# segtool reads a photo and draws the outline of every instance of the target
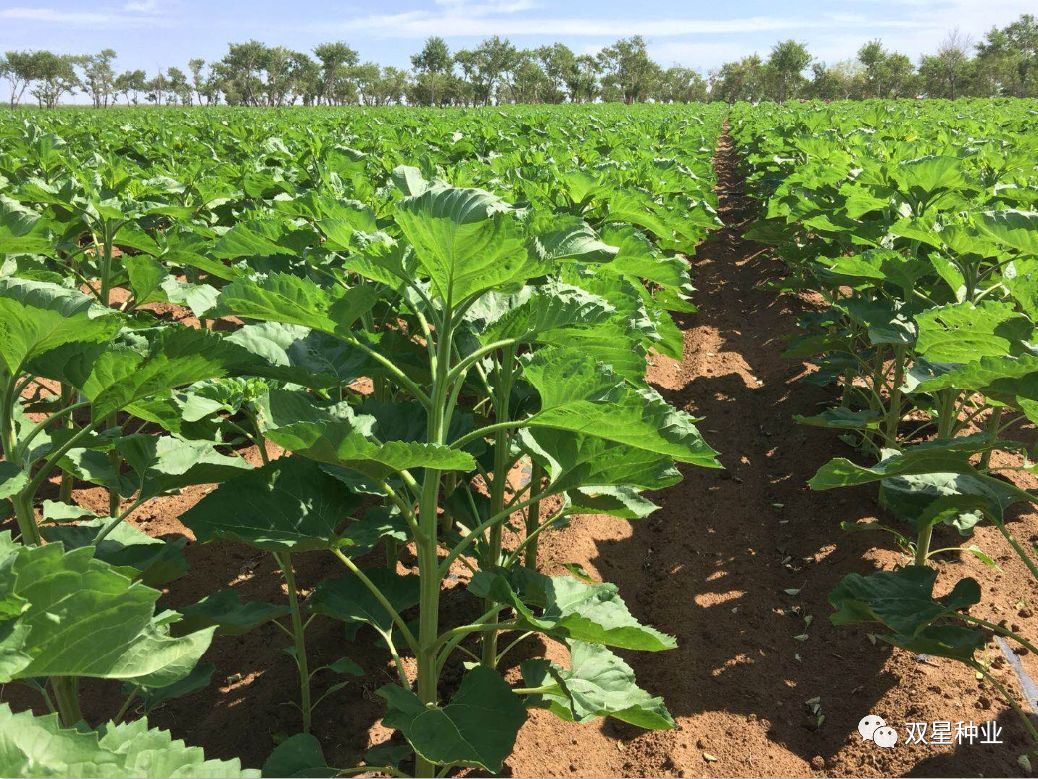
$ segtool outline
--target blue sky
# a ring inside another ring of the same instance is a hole
[[[150,72],[173,65],[184,67],[189,57],[220,58],[228,42],[254,39],[308,51],[322,41],[344,39],[360,52],[362,59],[403,67],[428,35],[443,35],[453,49],[471,46],[488,35],[499,34],[527,47],[561,39],[579,53],[594,51],[620,37],[641,33],[648,41],[651,54],[663,65],[680,64],[707,71],[723,62],[756,51],[764,56],[775,41],[792,37],[807,44],[816,58],[831,63],[851,56],[863,42],[875,37],[915,58],[934,49],[954,30],[977,41],[993,25],[1002,25],[1035,8],[1034,0],[834,0],[713,2],[667,0],[662,2],[514,0],[221,0],[0,0],[0,49],[44,48],[67,53],[90,53],[109,46],[119,53],[119,69],[144,68]]]

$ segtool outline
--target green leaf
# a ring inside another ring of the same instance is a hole
[[[313,735],[306,733],[299,733],[288,738],[276,746],[262,766],[262,777],[294,778],[299,777],[333,777],[339,774],[337,770],[328,766],[320,743]]]
[[[523,281],[544,272],[542,264],[530,256],[516,218],[508,205],[494,195],[479,189],[466,189],[435,185],[422,193],[399,201],[395,215],[396,222],[415,251],[421,268],[428,274],[438,298],[458,304],[470,296],[494,288]]]
[[[62,728],[55,713],[37,717],[29,711],[14,714],[7,703],[0,705],[0,774],[7,776],[32,777],[76,776],[83,777],[258,777],[260,772],[242,769],[239,760],[206,760],[201,748],[186,746],[183,741],[173,739],[167,730],[149,729],[146,719],[117,725],[109,723],[97,732]]]
[[[111,337],[119,326],[118,318],[110,315],[91,298],[79,292],[53,284],[3,276],[0,280],[0,356],[9,374],[19,371],[26,361],[66,344],[97,344]]]
[[[373,285],[361,285],[346,289],[337,286],[328,288],[322,287],[307,279],[287,274],[275,273],[260,279],[239,279],[225,286],[221,292],[218,304],[218,313],[239,316],[244,318],[300,325],[331,334],[347,336],[358,319],[371,308],[378,298],[379,293]]]
[[[138,306],[146,303],[166,300],[166,295],[162,288],[162,284],[169,276],[167,269],[163,264],[148,255],[126,256],[124,262],[134,296],[134,301]]]
[[[181,521],[203,542],[217,538],[233,540],[272,552],[296,552],[329,548],[335,545],[337,531],[358,504],[358,499],[333,477],[323,472],[317,464],[303,457],[282,457],[267,465],[226,481],[181,516]]]
[[[937,574],[936,570],[923,566],[911,566],[895,571],[879,571],[866,576],[850,574],[842,578],[830,594],[829,599],[837,612],[830,616],[834,625],[855,624],[865,622],[878,622],[899,634],[912,636],[939,618],[953,616],[956,612],[980,602],[980,588],[976,580],[969,578],[960,580],[949,594],[941,599],[935,599],[932,593]]]
[[[5,460],[0,462],[0,500],[14,496],[28,484],[30,475],[10,462]]]
[[[256,363],[255,358],[242,348],[209,331],[185,327],[166,327],[125,333],[94,361],[87,377],[76,384],[92,402],[92,419],[99,420],[118,410],[132,406],[135,401],[162,395],[175,388],[206,379],[217,378],[245,371]]]
[[[862,466],[853,463],[845,458],[835,458],[821,467],[808,483],[812,489],[823,490],[864,484],[896,476],[906,476],[936,473],[974,473],[969,456],[991,448],[991,443],[984,435],[954,439],[950,441],[937,441],[908,448],[902,452],[884,450],[884,459],[872,467]]]
[[[962,162],[958,157],[944,155],[932,155],[899,162],[893,173],[894,178],[904,187],[910,190],[918,190],[927,195],[943,190],[960,188],[967,184],[963,171]]]
[[[605,243],[585,221],[577,219],[565,219],[559,224],[557,217],[553,217],[550,229],[539,232],[534,241],[535,250],[544,261],[552,262],[565,259],[586,262],[608,262],[617,256],[619,248]]]
[[[187,539],[183,538],[167,541],[151,537],[126,522],[121,522],[95,548],[94,557],[118,568],[139,570],[139,581],[150,587],[157,587],[175,580],[186,573],[188,567],[183,552]],[[39,528],[42,536],[47,542],[61,542],[67,550],[94,545],[94,540],[100,531],[112,520],[96,518],[73,525],[44,525]]]
[[[308,603],[311,611],[350,623],[362,623],[371,625],[383,632],[391,631],[393,624],[391,615],[360,579],[353,574],[335,579],[324,579],[317,586]],[[386,598],[395,610],[399,613],[418,604],[419,599],[419,577],[415,575],[398,575],[384,568],[374,568],[365,572],[370,580]]]
[[[66,553],[60,543],[18,549],[6,565],[0,565],[0,589],[25,604],[23,611],[0,625],[0,681],[37,676],[87,676],[133,680],[149,686],[164,686],[188,675],[211,642],[212,630],[203,630],[177,639],[169,636],[169,626],[178,615],[172,612],[156,618],[152,614],[160,592],[132,581],[108,564],[93,557],[93,547],[83,547]]]
[[[983,211],[973,215],[973,222],[982,232],[1001,244],[1017,250],[1023,254],[1031,256],[1038,256],[1038,212],[1030,212],[1011,210],[1004,211]]]
[[[259,421],[264,433],[270,440],[284,448],[321,462],[348,467],[373,478],[380,479],[406,469],[426,467],[447,471],[452,470],[467,471],[474,470],[475,462],[470,454],[437,444],[395,440],[379,441],[372,439],[376,418],[366,415],[358,415],[345,403],[329,409],[317,406],[302,394],[285,391],[271,391],[260,405]]]
[[[252,469],[251,465],[241,457],[224,455],[218,452],[210,443],[203,441],[188,441],[170,436],[154,436],[136,435],[123,438],[118,441],[116,448],[137,475],[141,486],[138,498],[148,498],[168,493],[174,490],[193,485],[218,483]]]
[[[574,349],[554,348],[539,350],[524,366],[524,375],[541,396],[541,409],[526,422],[530,427],[546,427],[594,436],[704,467],[720,467],[714,450],[702,439],[692,417],[671,407],[658,393],[648,388],[633,388],[621,382],[608,367],[587,358],[586,354]]]
[[[481,767],[492,772],[500,771],[505,758],[511,754],[517,734],[527,717],[526,708],[497,672],[483,667],[476,667],[465,675],[454,697],[444,706],[423,706],[415,694],[395,684],[383,686],[377,693],[387,701],[387,712],[383,720],[384,725],[400,730],[418,754],[430,762],[439,765],[460,765]]]
[[[511,581],[502,574],[480,571],[473,575],[469,588],[473,594],[512,606],[530,626],[557,638],[645,651],[672,650],[676,645],[674,638],[638,622],[632,615],[618,593],[618,587],[609,583],[587,583],[566,575],[550,577],[523,569],[512,572]],[[540,610],[537,616],[532,609]]]
[[[526,660],[521,665],[524,684],[529,687],[545,686],[556,680],[560,687],[559,694],[551,693],[529,697],[529,705],[547,708],[564,720],[584,723],[598,717],[610,716],[643,728],[657,730],[674,728],[674,723],[661,698],[651,696],[637,685],[634,673],[630,666],[608,649],[597,645],[575,641],[569,642],[570,654],[570,669],[565,669],[541,659]]]
[[[203,663],[198,665],[184,678],[172,684],[156,688],[138,687],[129,683],[123,685],[124,694],[129,695],[135,690],[145,712],[149,714],[157,708],[172,700],[206,688],[210,685],[212,676],[216,669],[212,663]]]
[[[535,342],[543,332],[565,328],[583,328],[605,323],[615,311],[612,305],[604,299],[575,286],[554,282],[550,282],[544,286],[536,288],[526,300],[508,309],[500,316],[492,321],[480,335],[480,340],[485,344],[506,339],[514,339],[519,342]]]
[[[46,220],[34,212],[24,208],[8,198],[1,198],[0,203],[0,255],[31,254],[50,254],[55,246]]]
[[[1024,341],[1032,336],[1034,328],[1028,318],[1016,312],[1011,304],[988,300],[976,305],[968,302],[932,308],[916,315],[915,319],[918,329],[916,348],[918,354],[932,363],[971,363],[983,357],[998,357],[1019,351]]]
[[[182,634],[207,627],[216,626],[217,635],[241,635],[250,631],[263,624],[289,614],[290,610],[287,606],[255,601],[242,603],[236,590],[228,588],[216,592],[203,598],[197,602],[182,608],[182,620],[175,625],[175,632]]]

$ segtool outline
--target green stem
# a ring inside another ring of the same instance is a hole
[[[138,499],[116,516],[107,524],[102,529],[97,535],[93,542],[95,546],[105,539],[111,533],[135,510],[146,500],[138,497]]]
[[[956,419],[955,401],[958,393],[953,389],[943,389],[937,391],[938,409],[938,420],[937,439],[950,439],[954,434]]]
[[[305,640],[305,628],[303,624],[291,554],[286,552],[273,553],[285,579],[290,610],[295,656],[300,682],[301,707],[304,733],[309,733],[311,726],[311,701],[310,678]]]
[[[508,428],[501,427],[495,432],[494,445],[494,466],[489,511],[492,516],[502,513],[505,505],[505,491],[511,464],[509,449],[510,438]],[[497,368],[496,389],[494,400],[497,423],[510,421],[510,402],[515,354],[514,343],[502,347],[500,361]],[[496,523],[490,527],[485,559],[480,563],[483,570],[493,570],[500,562],[502,543],[502,523]],[[482,641],[482,665],[493,670],[497,664],[497,631],[491,631],[484,634]],[[484,611],[493,608],[494,603],[490,598],[484,600]]]
[[[998,634],[1011,639],[1015,641],[1032,653],[1038,656],[1038,648],[1015,632],[995,623],[966,614],[956,614],[959,618],[967,622],[984,627]]]
[[[112,721],[116,724],[121,723],[128,711],[131,705],[138,695],[140,688],[135,687],[127,697]]]
[[[993,513],[988,513],[988,517],[1015,551],[1018,556],[1028,569],[1035,581],[1038,582],[1038,567],[1033,560],[1009,531],[1002,520]]]
[[[387,612],[393,622],[400,631],[411,651],[417,654],[418,648],[418,641],[401,616],[386,597],[363,571],[348,557],[338,549],[333,549],[333,553],[365,586]]]
[[[72,418],[72,412],[77,408],[87,406],[88,402],[73,403],[76,393],[75,389],[66,383],[62,383],[60,387],[61,395],[61,403],[63,407],[60,411],[44,420],[44,424],[54,420],[59,415],[69,414],[64,424],[67,429],[73,429],[74,425]],[[72,504],[73,475],[63,471],[60,478],[59,495],[59,501],[68,504]],[[31,437],[35,431],[29,435]]]
[[[926,566],[929,556],[929,552],[933,528],[932,523],[927,523],[924,528],[920,529],[917,535],[914,564],[918,566]]]
[[[63,726],[69,728],[84,720],[80,707],[78,692],[78,680],[74,677],[52,677],[51,681],[55,702],[59,712],[59,716]]]
[[[537,566],[538,544],[538,538],[540,530],[540,500],[531,503],[527,510],[527,514],[525,526],[526,536],[525,540],[526,548],[524,558],[524,565],[527,569],[536,570]],[[531,492],[534,493],[540,489],[540,482],[544,475],[544,468],[535,461],[532,465],[530,484]]]
[[[894,346],[894,371],[890,393],[890,402],[885,427],[885,431],[888,442],[896,442],[898,427],[901,421],[902,401],[902,386],[904,379],[905,355],[905,346]]]
[[[990,437],[992,444],[997,440],[1004,409],[1001,407],[996,407],[992,411],[985,427],[986,431]],[[988,448],[982,455],[979,464],[980,470],[987,470],[990,466],[992,450]]]
[[[547,685],[547,686],[524,688],[518,687],[516,688],[512,688],[512,692],[518,695],[533,695],[549,693],[554,691],[558,688],[554,685]]]

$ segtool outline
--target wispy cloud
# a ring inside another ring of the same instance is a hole
[[[122,7],[92,11],[83,11],[59,9],[44,7],[13,7],[0,10],[0,19],[55,25],[91,27],[104,27],[135,26],[154,22],[156,15],[161,11],[159,0],[128,0]]]

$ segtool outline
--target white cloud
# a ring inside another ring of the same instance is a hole
[[[154,22],[154,15],[160,11],[158,0],[129,0],[118,10],[80,11],[65,10],[43,7],[14,7],[0,10],[0,19],[46,24],[91,27],[107,27],[132,26]]]

